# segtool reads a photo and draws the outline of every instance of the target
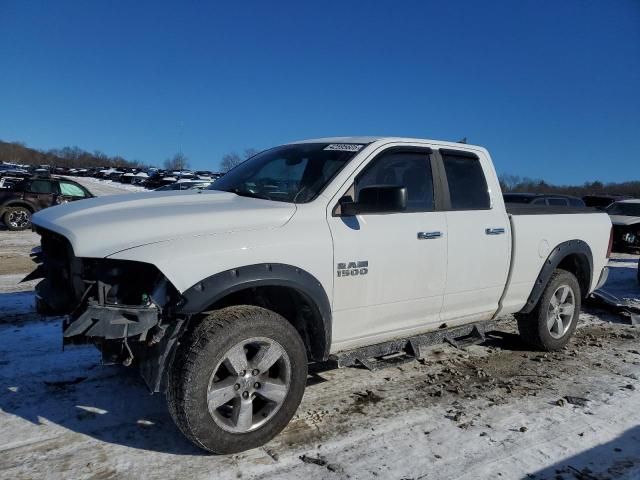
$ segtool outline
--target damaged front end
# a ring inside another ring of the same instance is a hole
[[[63,315],[63,344],[93,343],[100,350],[105,364],[121,363],[126,366],[137,364],[147,384],[153,392],[161,391],[164,368],[187,318],[178,318],[174,313],[174,307],[181,300],[178,292],[156,267],[146,263],[104,258],[79,258],[75,256],[71,245],[65,237],[43,229],[38,229],[41,239],[41,248],[33,253],[33,257],[38,266],[25,280],[43,279],[36,287],[36,307],[38,312],[44,315]]]

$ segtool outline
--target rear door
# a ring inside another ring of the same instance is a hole
[[[425,329],[429,325],[437,324],[442,303],[446,274],[447,245],[446,236],[447,231],[445,213],[436,210],[431,149],[403,147],[384,150],[356,172],[328,210],[328,221],[333,239],[335,271],[333,302],[333,345],[338,349],[351,347],[361,343],[371,343]],[[355,216],[342,216],[333,209],[337,204],[337,199],[346,194],[357,201],[360,189],[373,185],[399,185],[407,188],[408,200],[407,211],[383,214],[362,214]]]
[[[510,263],[511,245],[509,222],[490,159],[480,153],[442,149],[439,152],[439,160],[448,197],[446,217],[448,232],[448,255],[447,280],[441,317],[448,325],[490,318],[496,311],[506,283]]]
[[[33,206],[35,211],[43,209],[53,205],[55,200],[55,194],[57,194],[57,189],[52,181],[45,179],[36,179],[31,181],[27,186],[24,193],[24,198],[29,204]]]

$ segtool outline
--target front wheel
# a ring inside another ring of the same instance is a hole
[[[15,231],[24,230],[31,226],[31,211],[24,207],[8,207],[3,216],[3,221],[9,230]]]
[[[297,331],[286,319],[271,311],[256,306],[232,306],[213,312],[201,321],[179,346],[169,376],[167,395],[171,415],[182,433],[199,447],[214,453],[226,454],[239,452],[263,445],[284,429],[298,408],[305,389],[307,373],[307,359],[304,345]]]
[[[528,343],[537,348],[547,351],[559,350],[566,346],[576,329],[581,307],[581,293],[580,286],[575,276],[567,271],[559,269],[554,272],[537,305],[531,313],[517,315],[518,329],[521,337]]]

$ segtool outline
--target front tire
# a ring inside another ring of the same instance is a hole
[[[183,434],[199,447],[211,452],[221,454],[235,453],[263,445],[283,430],[295,413],[300,403],[305,389],[307,374],[307,359],[305,347],[297,331],[286,319],[271,311],[256,306],[232,306],[212,312],[199,323],[180,344],[168,378],[167,397],[170,412],[176,424]]]
[[[546,351],[556,351],[565,347],[575,332],[581,308],[581,293],[580,286],[575,276],[567,271],[558,269],[553,274],[534,310],[528,314],[520,314],[516,316],[520,335],[525,342],[539,349]]]
[[[25,207],[8,207],[3,216],[3,221],[7,228],[12,231],[19,231],[27,229],[31,226],[31,211]]]

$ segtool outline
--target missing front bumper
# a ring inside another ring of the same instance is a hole
[[[143,306],[102,305],[89,303],[84,313],[74,320],[68,319],[64,321],[63,332],[65,342],[73,337],[80,336],[109,340],[122,339],[138,336],[140,341],[144,341],[149,330],[159,324],[159,310],[155,305]]]

